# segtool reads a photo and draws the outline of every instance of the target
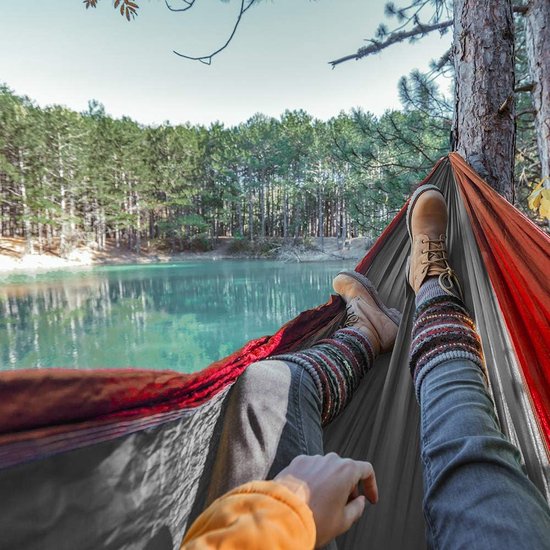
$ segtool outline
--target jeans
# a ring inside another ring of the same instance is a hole
[[[426,376],[420,388],[421,420],[421,453],[424,481],[424,513],[427,525],[428,544],[430,548],[508,549],[550,549],[550,511],[545,500],[523,471],[518,450],[506,439],[499,429],[492,402],[487,393],[480,369],[469,360],[455,360],[439,365]]]
[[[323,445],[321,421],[321,403],[313,379],[305,370],[291,363],[275,360],[266,360],[249,366],[232,388],[227,409],[224,416],[224,423],[218,453],[214,465],[206,504],[240,484],[257,479],[272,479],[297,456],[303,454],[310,455],[323,454]]]
[[[443,363],[425,376],[421,388],[421,456],[424,468],[424,509],[427,526],[427,537],[430,548],[503,549],[550,550],[550,513],[545,500],[523,472],[517,450],[499,430],[491,400],[487,393],[480,370],[474,363],[465,360]],[[234,385],[225,416],[221,442],[214,468],[208,502],[240,484],[255,479],[271,479],[295,457],[301,454],[322,454],[321,404],[313,381],[305,370],[291,363],[271,360],[252,364]]]

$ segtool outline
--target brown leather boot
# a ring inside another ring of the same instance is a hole
[[[408,261],[408,282],[416,294],[423,282],[429,277],[438,277],[440,286],[448,294],[461,298],[461,289],[456,275],[449,265],[446,244],[446,235],[448,215],[446,202],[440,190],[433,185],[423,185],[417,189],[411,198],[407,212],[407,223],[411,244],[411,254]]]
[[[338,274],[333,281],[333,289],[346,301],[346,317],[345,326],[357,329],[364,333],[373,347],[375,354],[392,350],[396,337],[401,317],[401,313],[395,309],[389,308],[383,304],[375,288],[368,278],[359,273],[346,271]]]

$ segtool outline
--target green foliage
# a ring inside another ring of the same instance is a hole
[[[284,243],[281,239],[275,239],[252,241],[242,238],[234,238],[227,248],[227,252],[231,255],[261,258],[273,258]]]
[[[232,255],[247,255],[251,250],[251,242],[245,238],[239,237],[233,239],[229,245],[227,249],[228,253]]]
[[[206,234],[199,234],[187,239],[183,240],[183,249],[188,250],[194,252],[206,252],[212,250],[214,246],[213,240],[209,238]]]
[[[287,111],[278,119],[259,114],[231,129],[217,123],[209,127],[166,124],[146,128],[128,118],[112,119],[100,103],[92,101],[85,112],[79,113],[60,107],[40,108],[4,87],[0,89],[0,209],[2,235],[23,235],[30,241],[59,239],[62,253],[68,253],[75,242],[88,241],[101,249],[109,239],[138,251],[143,243],[165,243],[168,250],[209,250],[217,237],[243,237],[231,246],[258,255],[271,254],[270,244],[280,238],[284,243],[323,235],[344,238],[361,235],[375,237],[392,217],[413,185],[446,150],[446,127],[412,104],[404,112],[389,112],[378,118],[359,110],[349,114],[344,113],[326,122],[315,120],[305,111]],[[424,109],[433,100],[416,86],[407,87],[409,96],[424,95],[419,102]]]
[[[114,0],[113,4],[114,8],[119,10],[120,14],[130,21],[136,17],[137,11],[139,8],[138,4],[129,0]],[[86,9],[91,8],[96,8],[98,0],[83,0]]]

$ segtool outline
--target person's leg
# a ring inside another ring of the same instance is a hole
[[[372,366],[375,356],[381,351],[388,351],[394,345],[400,314],[382,304],[375,290],[367,279],[357,274],[341,274],[335,279],[334,287],[347,303],[346,327],[338,330],[329,338],[322,340],[307,350],[274,357],[249,366],[231,390],[220,442],[211,480],[208,502],[240,484],[255,479],[271,479],[300,454],[323,454],[322,425],[327,424],[347,405],[364,375]]]
[[[226,492],[246,482],[256,479],[271,479],[295,457],[301,454],[322,454],[321,403],[314,382],[305,370],[291,363],[277,360],[268,360],[251,364],[237,381],[231,391],[227,408],[224,414],[224,422],[216,459],[212,473],[207,501],[209,503]]]
[[[550,548],[550,511],[545,500],[523,471],[518,450],[508,441],[499,429],[492,402],[487,392],[480,345],[470,317],[458,300],[440,292],[440,296],[418,301],[413,333],[411,364],[421,411],[421,452],[424,469],[425,498],[424,510],[428,528],[430,546],[434,548],[527,548],[531,550]],[[437,280],[431,279],[425,285],[438,285]]]
[[[409,228],[413,242],[409,281],[417,296],[410,356],[410,366],[421,413],[421,451],[425,486],[424,511],[427,523],[428,541],[431,548],[528,548],[533,550],[550,548],[550,511],[544,499],[523,471],[518,450],[508,441],[499,429],[492,402],[487,391],[481,344],[472,320],[461,299],[457,279],[447,263],[445,250],[446,208],[441,195],[420,190],[413,198],[409,212]]]

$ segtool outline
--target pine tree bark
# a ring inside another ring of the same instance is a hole
[[[285,183],[284,192],[283,190],[284,195],[283,202],[283,238],[285,245],[288,241],[289,217],[289,206],[288,191]]]
[[[19,148],[18,153],[18,160],[20,179],[19,184],[19,188],[23,209],[23,234],[25,241],[25,252],[28,254],[34,254],[34,246],[32,234],[32,227],[30,219],[31,212],[28,205],[27,192],[25,173],[26,168],[24,164],[22,151]]]
[[[141,253],[141,229],[142,231],[141,222],[141,210],[140,195],[136,192],[134,196],[134,205],[136,217],[135,238],[135,251],[139,256]]]
[[[260,183],[259,192],[260,214],[260,238],[261,240],[265,239],[266,231],[266,219],[265,196],[265,187],[263,177],[261,185]]]
[[[456,76],[455,89],[455,111],[453,127],[453,146],[491,186],[510,201],[514,200],[513,170],[514,162],[515,134],[513,92],[514,88],[514,41],[512,8],[510,0],[501,0],[494,2],[487,0],[454,0],[454,34],[453,53]]]
[[[248,196],[248,214],[249,222],[248,220],[249,228],[249,239],[252,243],[254,240],[254,227],[253,204],[252,191],[249,191]]]
[[[318,236],[320,239],[321,251],[324,251],[324,219],[323,198],[323,193],[322,188],[320,184],[318,184],[317,191],[318,215]]]
[[[528,7],[526,25],[526,41],[528,56],[528,62],[531,79],[533,83],[532,98],[535,114],[535,127],[539,157],[541,164],[541,176],[550,178],[550,2],[546,0],[531,0]],[[546,180],[546,187],[550,189],[550,181]]]

